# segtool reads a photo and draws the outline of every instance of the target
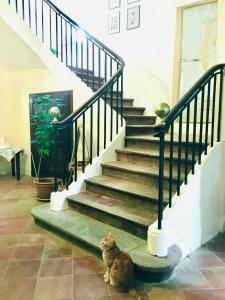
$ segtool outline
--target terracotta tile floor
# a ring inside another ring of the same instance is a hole
[[[9,176],[0,176],[0,300],[72,300],[117,300],[128,299],[175,300],[225,300],[225,235],[219,235],[204,246],[200,248],[181,261],[175,270],[173,277],[168,281],[158,284],[151,284],[143,282],[135,282],[136,296],[134,297],[128,294],[121,294],[115,289],[104,283],[102,276],[104,268],[101,258],[79,245],[63,239],[35,225],[30,214],[30,209],[40,203],[36,201],[34,189],[32,185],[32,178],[24,177],[18,182]]]

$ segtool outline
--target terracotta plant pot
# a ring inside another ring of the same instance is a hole
[[[39,181],[35,180],[32,182],[35,184],[37,192],[37,199],[40,201],[50,201],[50,196],[52,191],[53,193],[54,189],[54,178],[48,177],[44,178],[39,178]]]

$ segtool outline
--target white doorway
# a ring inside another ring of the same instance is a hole
[[[212,66],[216,64],[216,48],[217,26],[217,2],[213,2],[211,3],[199,5],[183,9],[182,28],[181,54],[180,67],[180,74],[179,97],[180,99],[202,75]]]

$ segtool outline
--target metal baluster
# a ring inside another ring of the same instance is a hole
[[[74,149],[74,180],[77,181],[77,167],[78,163],[77,159],[78,149],[78,134],[77,119],[75,121],[75,131],[74,144],[75,142]]]
[[[169,206],[171,209],[172,205],[172,201],[173,187],[173,159],[174,137],[174,121],[171,125],[170,132],[170,160],[169,165],[170,163],[169,172]]]
[[[25,20],[25,16],[24,5],[24,0],[22,0],[22,14],[23,20]]]
[[[76,56],[75,54],[76,58],[76,68],[78,68],[78,50],[79,52],[78,47],[78,43],[77,36],[78,34],[76,30],[76,36],[75,47],[76,51],[75,49],[76,53]]]
[[[106,83],[107,81],[107,54],[105,51],[105,68],[104,72],[105,73],[104,76],[105,74],[104,78]]]
[[[201,164],[201,160],[202,146],[202,139],[203,129],[204,113],[204,99],[205,91],[205,87],[202,88],[201,101],[201,106],[200,123],[199,140],[199,146],[198,159],[198,163]]]
[[[83,128],[82,137],[82,171],[84,174],[85,170],[85,111],[83,114],[83,126],[82,130]]]
[[[97,156],[99,156],[100,144],[100,97],[97,101],[97,106],[98,104],[97,109]]]
[[[11,0],[8,0],[8,4],[11,5]]]
[[[87,86],[89,86],[89,41],[87,37],[86,41],[86,45],[87,45],[86,49],[87,61]]]
[[[218,115],[218,119],[217,136],[217,142],[221,141],[220,140],[221,132],[221,124],[222,108],[222,104],[223,88],[223,70],[221,70],[220,75],[220,81],[219,96],[219,100]]]
[[[211,133],[211,147],[213,147],[214,143],[214,128],[215,124],[214,126],[215,118],[215,110],[216,98],[216,94],[217,78],[217,74],[214,75],[213,88],[213,96],[212,111],[212,118]]]
[[[189,162],[188,163],[189,156],[188,158],[189,150],[189,131],[190,115],[190,103],[187,107],[187,112],[186,129],[186,135],[185,152],[185,184],[187,184],[188,172],[188,168]]]
[[[106,126],[107,114],[106,105],[107,99],[107,95],[105,92],[104,101],[104,150],[106,147],[107,135],[106,130]]]
[[[98,48],[98,71],[99,85],[99,89],[101,85],[101,55],[100,48]]]
[[[119,80],[117,77],[116,86],[116,134],[118,134],[118,130],[119,116],[118,117],[119,109]],[[119,66],[117,63],[117,70]]]
[[[68,66],[68,50],[67,41],[68,43],[67,34],[67,22],[65,22],[65,52],[66,62],[66,66]]]
[[[18,2],[19,1],[15,0],[15,5],[16,11],[18,14]]]
[[[95,47],[94,49],[95,46],[93,42],[92,44],[92,62],[93,76],[92,88],[94,91],[95,77],[94,73],[95,65]]]
[[[56,12],[55,16],[56,14],[56,56],[58,59],[58,49],[59,51],[58,42],[58,15]]]
[[[198,95],[196,95],[194,101],[194,112],[193,129],[193,136],[192,153],[192,174],[194,174],[195,166],[195,156],[196,148],[195,150],[196,144],[196,131],[197,115],[197,107]]]
[[[42,26],[42,43],[44,43],[44,5],[43,0],[42,1],[41,12]]]
[[[73,67],[73,48],[72,33],[72,25],[70,25],[70,49],[71,63],[71,67]]]
[[[110,91],[110,141],[112,141],[113,135],[113,87],[111,84]]]
[[[163,210],[164,196],[164,156],[165,138],[165,134],[164,129],[161,129],[160,134],[159,153],[160,153],[159,160],[159,186],[158,193],[159,191],[158,198],[158,228],[159,230],[162,229]]]
[[[92,155],[93,143],[93,105],[91,105],[90,110],[90,164],[92,164],[92,159],[93,153]]]
[[[178,160],[177,165],[178,163],[177,168],[177,194],[179,197],[180,193],[181,177],[181,156],[182,140],[182,112],[179,117],[179,125],[178,142]]]
[[[56,193],[58,189],[57,176],[57,134],[56,129],[53,125],[54,137],[54,190]]]
[[[110,141],[112,141],[113,137],[113,101],[114,97],[113,90],[113,84],[111,85],[110,94],[110,100],[111,114],[110,129]],[[110,79],[112,76],[112,58],[110,58]]]
[[[83,39],[81,42],[81,79],[83,80],[84,75],[83,72]]]
[[[31,29],[31,7],[30,0],[28,0],[28,5],[29,19],[29,26]]]
[[[210,92],[211,92],[210,88],[211,82],[211,78],[208,83],[207,101],[206,117],[206,122],[205,127],[206,125],[205,134],[205,154],[207,154],[208,140],[208,132],[209,122],[209,118],[210,102]]]
[[[50,49],[52,49],[52,30],[51,17],[51,6],[50,9],[50,22],[49,26],[50,34]]]
[[[38,35],[38,31],[37,20],[37,0],[35,0],[35,31],[36,35]]]
[[[123,73],[122,71],[121,78],[121,126],[123,126]]]
[[[61,62],[63,62],[63,28],[62,21],[62,17],[60,17],[61,21],[60,28],[61,26],[60,30],[61,34]]]

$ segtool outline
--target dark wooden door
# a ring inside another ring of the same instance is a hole
[[[57,136],[57,143],[56,147],[57,151],[56,156],[57,154],[57,169],[58,177],[65,179],[68,165],[69,161],[70,163],[72,144],[72,137],[73,135],[72,128],[67,129],[69,130],[64,130],[60,132]],[[34,100],[38,97],[44,95],[51,95],[53,98],[60,99],[60,101],[63,105],[60,108],[61,120],[65,118],[72,113],[73,109],[73,91],[69,90],[70,91],[64,91],[50,92],[30,94],[29,96],[30,108],[30,117],[35,113],[36,106],[35,108]],[[42,158],[42,159],[39,177],[48,177],[54,175],[54,146],[51,146],[50,155]],[[37,145],[31,143],[31,151],[33,155],[35,162],[37,162],[39,157],[37,150]],[[35,176],[34,166],[31,159],[31,175]],[[31,137],[31,142],[35,138],[33,133],[32,127],[30,127]]]

